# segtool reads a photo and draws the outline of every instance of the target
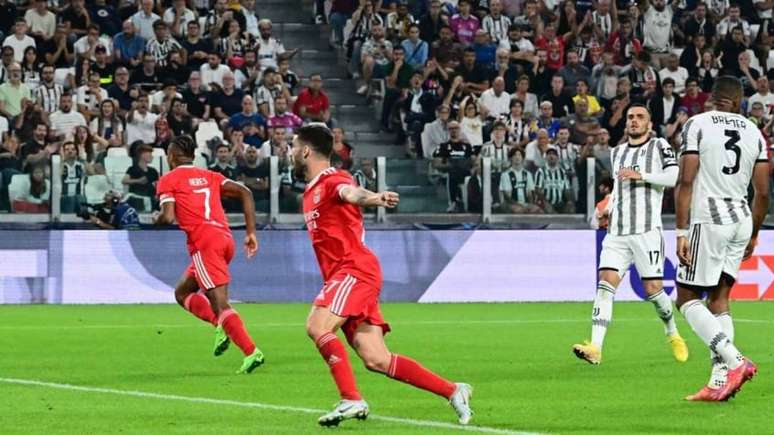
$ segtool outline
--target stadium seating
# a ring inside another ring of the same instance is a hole
[[[126,189],[122,182],[122,180],[128,168],[132,166],[132,158],[125,156],[117,156],[113,157],[109,156],[105,158],[105,169],[107,177],[112,187],[120,192],[125,192]]]
[[[89,204],[93,204],[102,203],[105,193],[112,189],[112,186],[107,176],[103,175],[92,175],[87,178],[84,188],[86,199]]]
[[[19,198],[27,195],[29,191],[30,187],[30,178],[28,174],[17,174],[12,176],[11,181],[8,187],[9,191],[9,200],[11,204]]]

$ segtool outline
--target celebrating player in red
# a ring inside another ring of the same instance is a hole
[[[246,224],[245,251],[248,258],[253,257],[259,248],[255,232],[255,215],[253,198],[249,189],[215,172],[193,166],[196,145],[189,136],[180,136],[173,140],[168,150],[168,162],[172,171],[160,178],[157,189],[162,211],[155,219],[155,224],[170,224],[176,220],[181,229],[186,232],[188,249],[192,262],[177,285],[175,295],[177,302],[197,317],[216,327],[214,355],[219,356],[226,350],[231,340],[241,349],[245,356],[242,366],[237,373],[250,373],[264,362],[264,357],[247,332],[239,315],[228,303],[229,264],[234,254],[234,243],[221,202],[221,197],[241,199]]]
[[[389,351],[384,343],[384,334],[391,330],[380,312],[378,299],[382,283],[382,276],[378,258],[364,245],[364,226],[360,207],[395,207],[399,201],[398,194],[391,192],[375,193],[357,186],[349,174],[330,167],[333,135],[325,125],[312,124],[298,129],[293,145],[294,176],[308,181],[303,200],[304,216],[324,281],[323,287],[313,304],[307,323],[307,331],[328,366],[342,398],[333,411],[319,418],[318,423],[324,426],[335,426],[345,419],[366,419],[369,409],[358,390],[346,349],[335,333],[340,328],[368,369],[447,398],[456,412],[460,423],[467,424],[473,414],[468,404],[473,390],[468,384],[450,382],[427,369],[412,359]]]

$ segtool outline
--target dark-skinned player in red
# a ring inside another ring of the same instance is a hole
[[[241,201],[245,218],[246,234],[244,245],[247,258],[253,257],[259,248],[255,230],[255,214],[252,194],[248,188],[215,172],[193,166],[196,144],[190,136],[179,136],[173,140],[168,149],[167,158],[171,171],[160,178],[156,189],[162,211],[154,218],[154,223],[161,225],[177,222],[187,236],[187,246],[192,262],[175,288],[175,300],[188,311],[215,327],[216,333],[213,355],[220,356],[228,347],[230,342],[234,342],[245,355],[242,366],[236,373],[250,373],[264,362],[264,357],[246,330],[240,316],[229,304],[228,285],[230,280],[228,266],[234,255],[235,245],[220,198],[231,198]]]
[[[382,275],[379,261],[364,243],[364,228],[361,207],[395,207],[399,200],[398,194],[393,192],[375,193],[357,186],[349,173],[332,168],[330,162],[333,139],[331,131],[323,124],[311,124],[297,130],[293,143],[292,153],[294,177],[308,181],[303,200],[304,217],[324,282],[322,289],[315,300],[305,328],[329,368],[342,398],[333,411],[320,417],[318,423],[323,426],[335,426],[345,419],[365,419],[370,409],[358,390],[346,349],[335,332],[341,328],[348,342],[355,350],[367,369],[436,394],[447,399],[457,414],[459,423],[467,424],[473,414],[468,404],[473,390],[468,384],[450,382],[427,369],[412,359],[389,351],[384,340],[384,334],[390,330],[380,311],[378,299],[382,284]]]

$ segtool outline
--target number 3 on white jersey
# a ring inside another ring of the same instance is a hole
[[[210,203],[210,188],[203,188],[201,189],[197,189],[192,191],[195,193],[202,193],[205,195],[204,202],[205,216],[205,220],[209,221],[210,219],[211,210]]]

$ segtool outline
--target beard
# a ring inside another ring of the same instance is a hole
[[[304,163],[295,158],[291,157],[291,162],[293,166],[292,174],[295,180],[306,180],[306,168]]]
[[[639,132],[628,132],[627,134],[629,138],[629,139],[633,139],[635,140],[640,139],[649,133],[648,132],[646,129],[645,131]]]

